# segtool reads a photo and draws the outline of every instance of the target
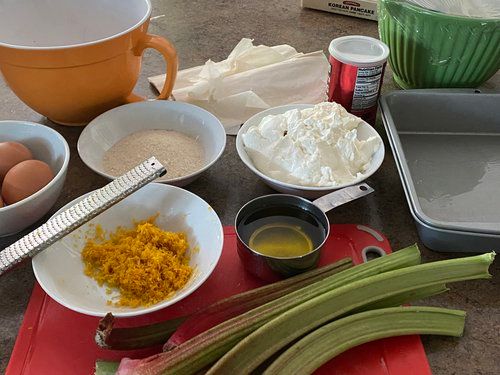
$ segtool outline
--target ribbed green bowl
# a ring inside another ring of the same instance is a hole
[[[378,6],[379,18],[379,31],[381,40],[389,46],[390,50],[389,62],[394,73],[394,79],[398,85],[404,88],[469,87],[477,87],[486,81],[496,73],[500,67],[500,19],[482,19],[448,15],[436,12],[395,0],[379,0]]]

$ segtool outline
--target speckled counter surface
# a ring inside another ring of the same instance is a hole
[[[377,37],[377,26],[375,22],[310,10],[301,10],[298,0],[211,1],[153,0],[154,8],[150,32],[168,37],[178,49],[181,69],[202,64],[209,58],[217,61],[226,57],[236,43],[243,37],[254,38],[256,43],[270,45],[287,43],[305,52],[321,49],[326,50],[331,39],[342,35],[359,34]],[[500,374],[500,263],[498,259],[491,269],[494,276],[490,281],[475,281],[453,285],[449,293],[426,300],[425,304],[465,309],[468,313],[465,337],[459,339],[436,337],[424,337],[423,342],[434,374],[473,375]],[[381,168],[368,182],[377,191],[368,197],[339,208],[329,215],[332,222],[366,224],[383,232],[389,239],[393,248],[397,249],[419,241],[414,223],[409,212],[390,148],[387,148],[386,158]],[[240,206],[249,200],[272,191],[247,170],[237,156],[234,137],[228,137],[226,151],[218,163],[187,188],[210,203],[226,225],[231,225]],[[106,183],[104,179],[88,169],[78,157],[76,145],[81,129],[54,125],[19,101],[2,80],[0,86],[0,120],[10,119],[34,121],[49,125],[65,136],[71,148],[71,158],[65,187],[58,201],[46,218],[69,201]],[[4,373],[35,280],[29,262],[0,279],[0,372]],[[145,77],[161,73],[164,69],[163,60],[155,53],[147,52],[138,89],[139,93],[153,95]],[[445,259],[458,255],[436,253],[422,247],[424,261]],[[384,92],[395,90],[389,69],[385,76]],[[500,74],[496,74],[484,87],[500,89]],[[25,233],[0,239],[0,248],[7,246]],[[386,137],[379,122],[377,129]]]

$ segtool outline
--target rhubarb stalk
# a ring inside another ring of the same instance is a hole
[[[117,362],[107,361],[101,360],[97,360],[96,362],[94,375],[115,375],[118,368],[119,363]]]
[[[451,282],[491,277],[487,270],[494,258],[495,252],[466,258],[447,260],[424,264],[398,269],[362,279],[333,289],[296,306],[277,316],[255,330],[237,344],[228,352],[208,371],[207,375],[220,374],[249,374],[272,355],[296,339],[324,324],[338,317],[376,302],[433,285]]]
[[[192,315],[181,324],[172,336],[168,340],[164,346],[164,352],[172,349],[201,333],[217,325],[257,307],[318,281],[337,273],[352,266],[352,261],[349,257],[323,267],[301,274],[258,288],[229,297],[200,310]]]
[[[458,337],[463,334],[465,319],[465,312],[457,310],[429,307],[396,307],[363,312],[337,320],[314,331],[298,341],[277,358],[265,371],[264,375],[312,374],[319,367],[343,352],[353,347],[369,342],[388,337],[416,334],[426,334],[445,335]]]
[[[429,297],[444,293],[450,289],[444,284],[437,284],[433,285],[427,286],[408,292],[404,292],[400,294],[397,294],[391,297],[383,299],[371,304],[363,306],[360,310],[356,310],[353,312],[359,312],[368,310],[372,310],[384,308],[400,306],[411,301],[417,301]]]
[[[178,328],[186,320],[185,316],[160,322],[144,326],[120,328],[114,328],[114,316],[109,312],[104,318],[100,320],[95,337],[95,341],[98,346],[104,349],[117,350],[130,350],[154,346],[163,344]]]

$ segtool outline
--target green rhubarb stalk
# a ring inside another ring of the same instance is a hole
[[[193,374],[204,369],[222,356],[242,339],[270,320],[279,315],[302,303],[329,291],[351,283],[356,280],[399,268],[411,266],[420,263],[420,252],[415,245],[405,249],[351,268],[343,271],[270,302],[224,322],[206,331],[168,352],[163,353],[141,360],[122,359],[118,372],[119,375],[134,374],[146,374],[150,375],[170,373],[178,375]]]
[[[450,289],[444,284],[437,284],[428,286],[408,292],[404,292],[387,298],[368,305],[363,306],[359,311],[373,310],[382,308],[395,307],[409,302],[410,301],[417,301],[429,297],[444,293]]]
[[[119,363],[117,362],[107,361],[101,360],[97,360],[96,362],[94,375],[115,375],[116,372],[118,368]]]
[[[495,252],[466,258],[447,260],[413,266],[392,271],[355,281],[322,294],[288,310],[261,326],[228,351],[206,374],[249,374],[272,355],[296,339],[324,324],[338,317],[376,302],[433,285],[459,281],[491,277],[487,270],[494,258]]]
[[[189,316],[143,326],[122,328],[114,328],[114,317],[110,314],[106,315],[100,322],[96,332],[95,340],[98,346],[105,349],[118,350],[129,350],[149,347],[166,343],[164,349],[169,350],[202,332],[222,322],[289,293],[353,266],[351,258],[344,258],[334,263],[258,288],[232,296],[216,302],[200,310]]]
[[[409,293],[404,293],[375,303],[361,309],[361,311],[371,310],[393,306],[398,306],[410,300],[414,301],[439,294],[450,290],[444,285],[440,285],[438,284],[416,290]],[[95,375],[114,375],[119,364],[118,362],[112,362],[98,361],[96,364],[96,370]]]
[[[164,350],[171,350],[199,334],[225,321],[235,317],[259,306],[328,277],[353,266],[351,258],[344,258],[334,263],[271,284],[232,296],[217,302],[195,313],[183,322],[165,344]]]
[[[388,337],[417,334],[426,334],[445,335],[458,337],[463,334],[465,319],[465,311],[428,307],[396,307],[363,312],[337,320],[314,331],[297,342],[277,358],[265,371],[263,375],[311,374],[318,368],[336,356],[353,347],[369,342]]]

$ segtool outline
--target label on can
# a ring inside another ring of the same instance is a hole
[[[352,111],[357,111],[367,109],[376,106],[381,80],[381,76],[383,72],[383,66],[376,66],[378,67],[358,68],[356,81],[353,94],[353,98],[351,108]]]
[[[379,96],[383,78],[385,64],[377,65],[369,67],[359,67],[341,62],[330,55],[329,57],[330,67],[328,82],[328,101],[333,101],[343,106],[349,112],[360,117],[369,123],[373,125],[375,124],[377,109],[377,101]]]

